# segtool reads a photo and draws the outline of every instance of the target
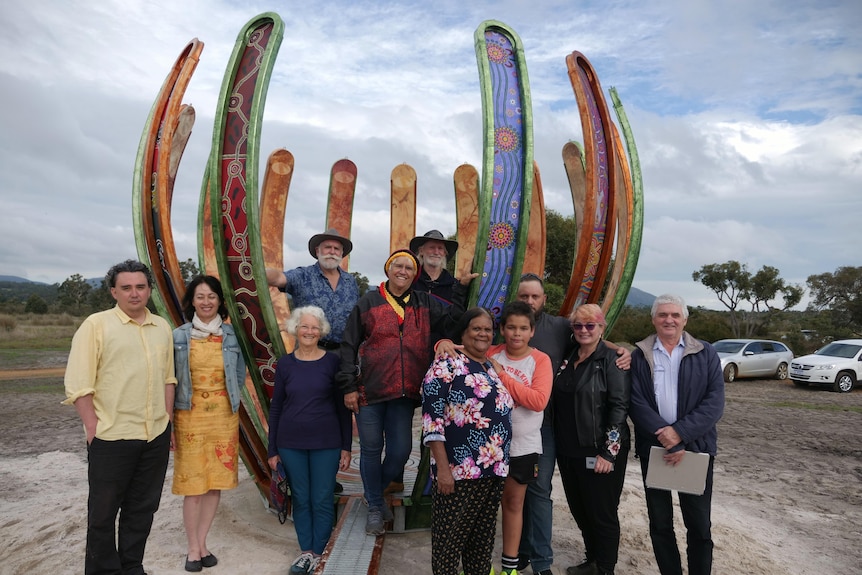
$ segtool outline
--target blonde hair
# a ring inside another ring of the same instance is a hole
[[[582,304],[573,310],[569,316],[569,320],[570,324],[575,323],[576,319],[579,319],[596,323],[603,326],[606,326],[606,319],[602,310],[601,307],[595,304]]]

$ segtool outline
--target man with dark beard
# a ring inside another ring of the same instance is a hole
[[[348,316],[358,300],[360,294],[355,278],[340,267],[342,258],[349,254],[353,246],[350,240],[339,235],[335,229],[329,229],[324,233],[311,236],[308,245],[309,253],[317,260],[316,264],[285,271],[274,269],[266,269],[268,285],[276,287],[292,296],[294,308],[309,306],[316,306],[324,310],[325,315],[331,326],[331,331],[326,340],[321,340],[318,345],[326,350],[338,350],[340,345]]]

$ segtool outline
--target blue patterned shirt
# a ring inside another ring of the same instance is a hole
[[[309,266],[296,268],[292,270],[285,271],[286,284],[283,290],[292,296],[294,308],[312,305],[322,309],[331,326],[331,331],[326,340],[335,343],[341,343],[348,316],[359,299],[359,289],[354,277],[339,267],[340,279],[335,290],[332,289],[329,279],[324,275],[319,265],[316,263]]]
[[[454,480],[476,479],[492,477],[504,477],[508,476],[509,452],[512,433],[511,414],[514,404],[509,392],[494,373],[490,373],[480,364],[460,354],[455,358],[444,358],[433,361],[423,381],[422,405],[423,442],[443,441]],[[431,457],[432,474],[437,477],[437,462]]]

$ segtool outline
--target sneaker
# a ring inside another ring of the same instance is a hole
[[[366,534],[377,536],[385,533],[385,528],[381,508],[377,507],[368,509],[367,519],[365,528]]]
[[[381,516],[384,523],[390,522],[394,520],[394,516],[389,506],[385,502],[381,509]]]
[[[553,575],[553,573],[551,569],[546,569],[544,570],[539,571],[535,571],[534,570],[533,575]]]
[[[501,569],[500,575],[519,575],[517,569],[505,570],[507,569]]]
[[[315,558],[312,553],[304,552],[297,558],[291,566],[289,572],[292,575],[304,575],[313,572],[313,567],[316,567],[319,558]]]
[[[530,564],[530,558],[525,555],[518,555],[518,560],[517,569],[519,572],[525,570]]]

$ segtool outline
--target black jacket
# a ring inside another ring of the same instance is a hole
[[[620,448],[629,449],[631,440],[627,419],[631,390],[631,381],[629,373],[616,367],[617,354],[600,341],[595,352],[585,360],[584,371],[579,380],[574,381],[576,348],[568,360],[563,363],[554,383],[554,392],[564,388],[570,393],[574,392],[574,421],[555,421],[555,432],[575,433],[580,447],[596,448],[602,457],[613,463]]]

